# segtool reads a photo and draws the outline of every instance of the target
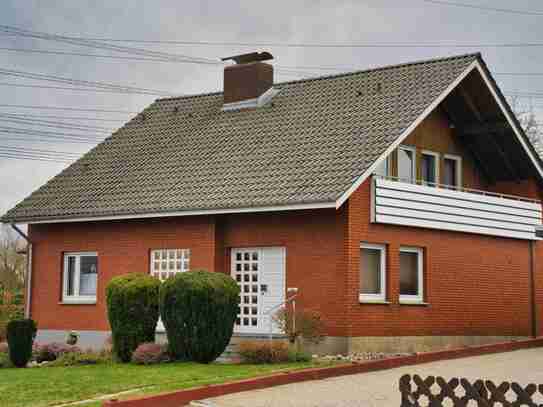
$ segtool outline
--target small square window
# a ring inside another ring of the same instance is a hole
[[[96,298],[98,277],[98,258],[96,253],[84,252],[79,253],[68,253],[64,255],[63,288],[63,301],[76,303],[83,302],[95,302]]]
[[[175,275],[175,273],[189,271],[189,265],[190,251],[187,249],[159,249],[151,251],[151,257],[153,260],[151,268],[151,275],[158,277],[162,281]]]

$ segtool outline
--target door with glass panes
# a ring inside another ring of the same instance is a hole
[[[283,302],[285,298],[285,249],[281,247],[266,247],[264,248],[238,248],[232,249],[231,258],[231,274],[240,287],[240,306],[234,329],[236,333],[261,334],[269,332],[271,315],[270,311]],[[272,322],[272,333],[280,333],[276,324]]]

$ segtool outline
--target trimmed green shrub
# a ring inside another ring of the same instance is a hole
[[[7,336],[9,351],[9,357],[14,366],[19,367],[25,367],[31,358],[32,357],[33,343],[36,335],[37,329],[36,323],[30,319],[21,319],[19,320],[13,320],[8,323],[7,328]]]
[[[117,359],[123,362],[130,362],[134,351],[140,344],[154,341],[156,327],[159,316],[159,305],[158,301],[160,281],[150,275],[139,273],[133,273],[113,278],[109,283],[106,290],[108,317],[112,331],[113,353]]]
[[[244,363],[259,364],[267,364],[288,362],[292,356],[286,343],[282,342],[256,341],[247,341],[239,343],[239,353]]]
[[[240,289],[235,281],[230,277],[222,273],[210,272],[203,270],[196,270],[191,272],[181,273],[165,281],[162,285],[160,292],[160,309],[162,320],[166,329],[168,339],[170,356],[176,360],[191,360],[203,363],[208,363],[216,359],[226,348],[232,335],[234,323],[238,313]]]

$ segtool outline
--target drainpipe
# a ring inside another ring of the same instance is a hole
[[[33,247],[32,243],[27,235],[18,227],[14,224],[11,224],[11,226],[27,243],[27,253],[26,264],[25,283],[26,289],[25,304],[25,308],[24,312],[25,318],[30,318],[31,291],[32,277],[32,251]]]

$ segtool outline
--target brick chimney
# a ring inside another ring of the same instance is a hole
[[[253,53],[224,58],[221,60],[233,60],[237,63],[224,68],[224,103],[223,110],[231,110],[252,107],[258,107],[263,105],[274,95],[273,84],[273,66],[262,61],[274,58],[269,53],[265,52],[258,53]]]

